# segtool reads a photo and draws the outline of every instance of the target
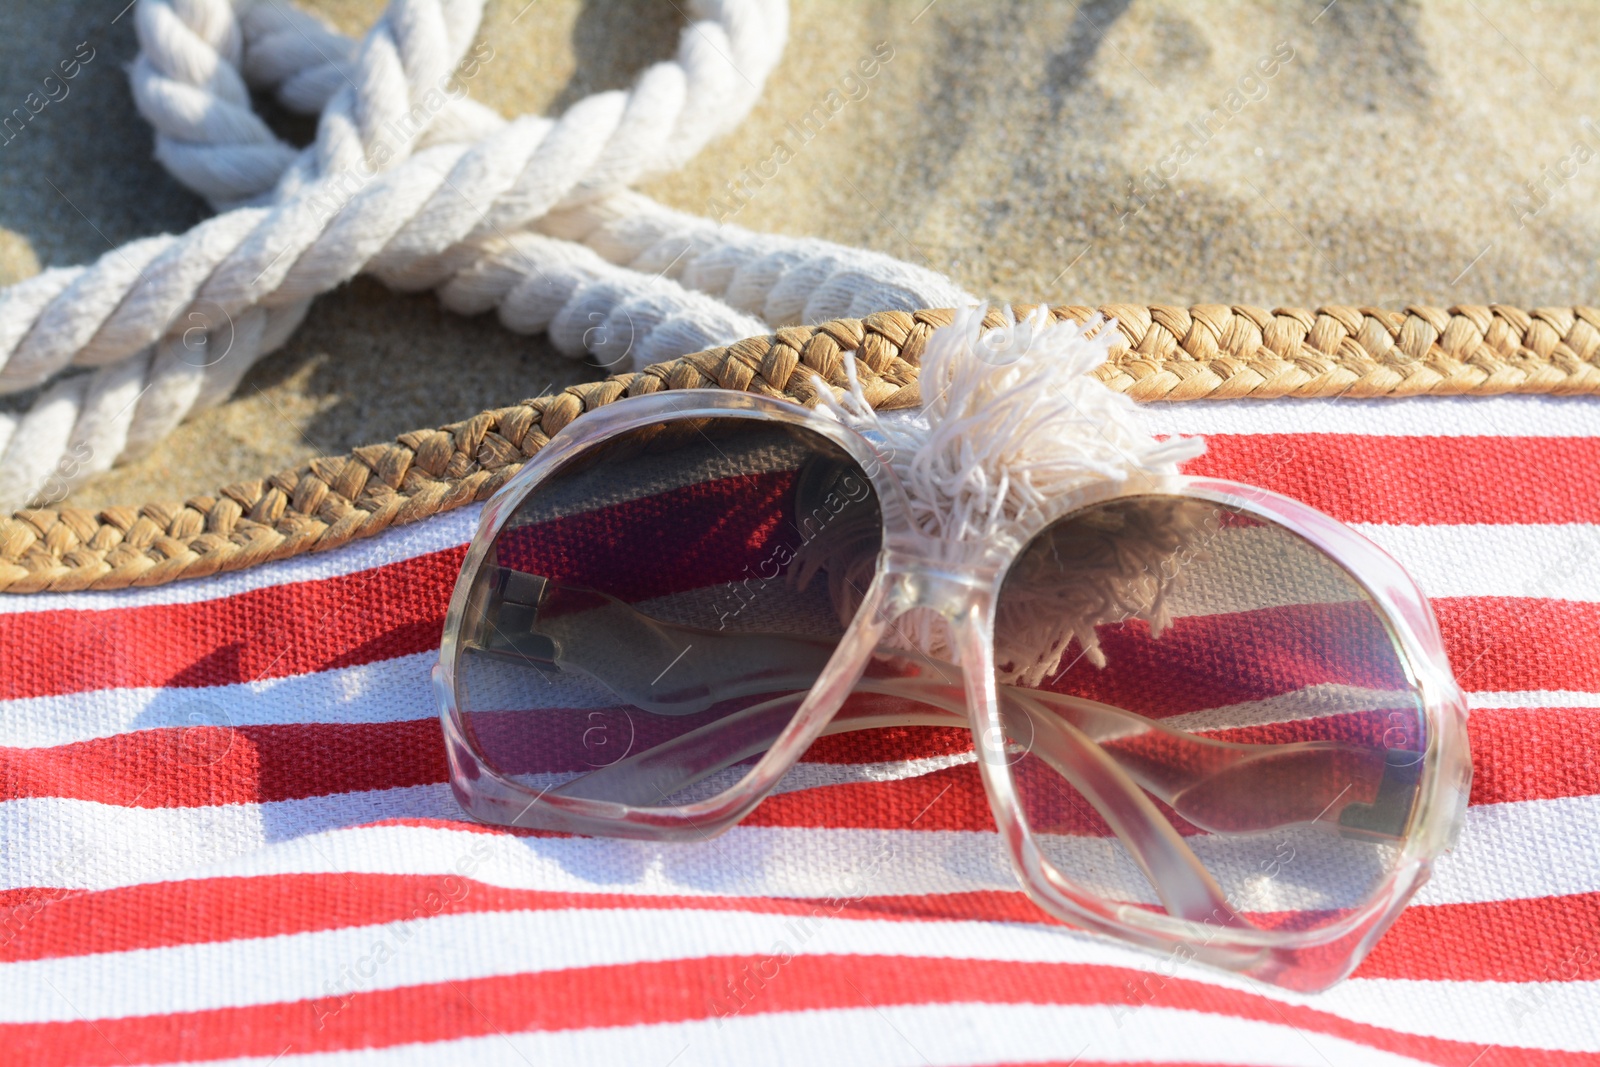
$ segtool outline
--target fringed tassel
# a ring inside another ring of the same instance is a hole
[[[920,411],[878,414],[861,391],[852,355],[846,357],[847,388],[840,396],[814,378],[823,409],[869,438],[889,462],[907,491],[914,527],[932,542],[1024,541],[1071,507],[1089,489],[1109,482],[1130,490],[1156,486],[1205,448],[1199,438],[1152,439],[1132,401],[1094,378],[1117,336],[1115,322],[1096,317],[1083,324],[1055,320],[1043,306],[1019,322],[1007,308],[1004,325],[983,330],[984,305],[959,311],[953,323],[930,336],[922,361]],[[1102,554],[1071,577],[1004,600],[1001,623],[1012,647],[996,650],[1007,679],[1034,683],[1059,660],[1075,636],[1092,662],[1103,663],[1094,634],[1096,623],[1141,617],[1159,630],[1172,582],[1149,563],[1193,540],[1190,517],[1180,506],[1169,523],[1122,531],[1110,565]],[[898,621],[890,644],[947,659],[952,656],[944,621],[931,613],[912,613]],[[829,571],[833,590],[864,588],[861,559],[829,565],[824,543],[801,572]],[[834,598],[843,619],[854,615],[854,595]],[[832,570],[848,573],[851,581],[836,582]]]

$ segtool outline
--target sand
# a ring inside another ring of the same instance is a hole
[[[780,140],[794,157],[728,218],[746,227],[866,246],[947,272],[971,291],[999,299],[1060,302],[1227,302],[1269,305],[1600,304],[1600,125],[1600,81],[1591,71],[1599,34],[1589,2],[1248,3],[1241,0],[1044,2],[799,0],[787,53],[753,115],[685,168],[643,187],[668,204],[702,214],[730,210],[727,180],[773,157]],[[151,456],[94,479],[71,498],[84,507],[177,498],[603,374],[482,317],[468,320],[443,312],[429,295],[395,295],[366,279],[321,298],[292,342],[253,369],[231,402],[195,417]],[[122,67],[135,55],[131,13],[113,21],[122,2],[58,2],[0,9],[0,111],[18,105],[54,65],[86,44],[95,51],[66,98],[51,104],[0,151],[0,283],[97,256],[113,243],[193,225],[208,211],[151,161],[151,135],[132,108]],[[506,113],[556,110],[593,89],[627,86],[636,70],[674,49],[680,16],[661,0],[490,0],[483,36],[497,51],[472,91]],[[790,129],[832,88],[854,89],[855,98],[805,141]],[[382,9],[378,0],[311,0],[346,31],[358,32]],[[893,52],[872,79],[846,84],[846,75],[875,49]],[[305,137],[307,125],[278,115],[279,130]]]

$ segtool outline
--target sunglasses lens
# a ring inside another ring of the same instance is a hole
[[[486,765],[532,789],[648,807],[672,806],[712,797],[732,787],[786,727],[834,650],[871,578],[881,538],[881,515],[869,477],[848,453],[813,431],[769,421],[726,417],[671,421],[612,437],[577,455],[543,479],[515,509],[475,575],[462,632],[455,691],[463,730]]]
[[[1026,819],[1051,864],[1064,879],[1102,899],[1160,906],[1194,920],[1217,908],[1216,895],[1195,890],[1208,874],[1227,909],[1265,927],[1314,930],[1370,901],[1395,863],[1410,820],[1427,740],[1421,703],[1390,630],[1365,590],[1333,560],[1287,529],[1208,502],[1154,496],[1111,501],[1065,517],[1037,536],[1015,562],[1002,588],[995,643],[1008,756]]]

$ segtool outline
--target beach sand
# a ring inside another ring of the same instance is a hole
[[[671,206],[765,231],[817,236],[881,251],[948,273],[971,292],[1005,301],[1243,303],[1277,306],[1508,303],[1526,306],[1600,303],[1600,125],[1600,80],[1592,72],[1599,34],[1589,2],[1260,3],[1127,0],[1049,3],[798,0],[787,50],[753,114],[683,169],[641,187]],[[430,295],[398,295],[362,278],[320,299],[291,342],[253,368],[232,400],[192,419],[149,457],[93,479],[70,499],[81,507],[179,498],[566,385],[603,376],[599,367],[558,356],[542,338],[510,335],[490,315],[467,320],[442,311]],[[123,67],[136,54],[131,13],[115,19],[123,1],[8,5],[0,15],[0,112],[19,106],[47,72],[85,43],[95,51],[66,98],[51,104],[0,151],[0,283],[99,256],[112,244],[196,224],[208,211],[151,160],[152,135],[132,107]],[[675,49],[681,16],[664,0],[491,0],[481,36],[496,50],[471,91],[506,114],[556,111],[595,89],[627,86],[637,70]],[[791,129],[876,48],[893,56],[808,140]],[[313,0],[308,5],[357,34],[381,11],[379,0]],[[773,157],[779,141],[792,158],[741,205],[727,197],[727,181]],[[279,130],[305,138],[309,124],[278,115]]]

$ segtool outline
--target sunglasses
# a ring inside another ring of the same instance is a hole
[[[849,764],[800,761],[819,737],[877,730],[870,780],[891,783],[935,771],[983,795],[1022,889],[1046,914],[1070,925],[1300,991],[1321,990],[1350,973],[1460,832],[1470,780],[1464,705],[1428,602],[1397,563],[1354,530],[1297,501],[1239,483],[1171,474],[1091,479],[1056,497],[1045,491],[1048,460],[1024,473],[1037,497],[1011,524],[984,523],[983,492],[962,529],[939,525],[928,487],[959,496],[984,476],[894,454],[894,434],[864,435],[839,416],[778,399],[718,390],[680,390],[618,400],[568,425],[488,501],[453,594],[435,675],[454,793],[469,815],[489,825],[658,841],[701,841],[736,824],[772,792],[839,782]]]

